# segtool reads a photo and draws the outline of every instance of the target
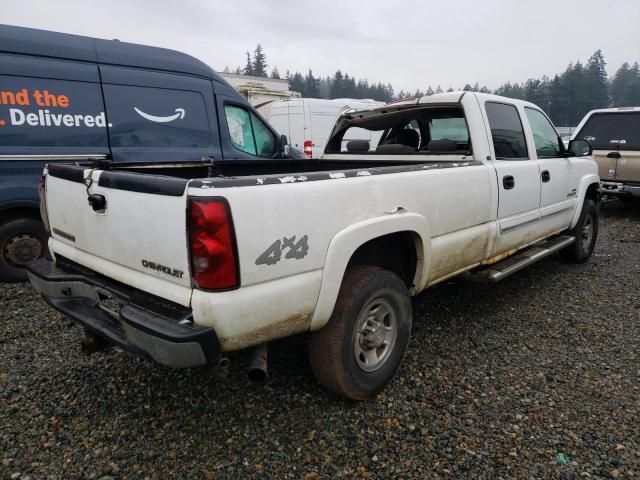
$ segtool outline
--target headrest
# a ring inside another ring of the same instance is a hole
[[[396,137],[396,143],[406,145],[417,149],[419,145],[420,139],[419,135],[417,131],[413,129],[402,129],[397,132]]]
[[[428,151],[430,152],[434,151],[435,152],[448,152],[457,151],[458,149],[457,143],[455,141],[448,139],[440,139],[438,140],[431,140],[428,144]]]
[[[347,142],[346,146],[347,152],[368,152],[370,148],[370,142],[367,140],[352,140]]]
[[[381,144],[376,149],[376,153],[393,154],[411,154],[416,152],[416,149],[406,145],[400,144]]]

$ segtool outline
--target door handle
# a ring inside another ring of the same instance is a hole
[[[551,173],[547,170],[541,172],[541,178],[542,182],[549,182],[551,178],[550,174]]]
[[[621,158],[621,154],[619,152],[615,151],[611,152],[610,151],[607,155],[607,158],[613,158],[617,159]]]
[[[505,190],[513,189],[515,185],[515,181],[514,177],[510,175],[507,175],[503,177],[503,186]]]

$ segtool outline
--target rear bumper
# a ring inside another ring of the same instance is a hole
[[[174,368],[193,367],[218,361],[220,351],[217,335],[212,328],[195,325],[188,309],[91,273],[87,270],[62,263],[60,267],[48,260],[40,259],[28,264],[28,276],[33,286],[49,304],[98,335],[117,345],[127,352],[150,359]]]
[[[601,187],[602,193],[608,195],[629,196],[640,197],[640,184],[632,184],[620,182],[610,181],[601,181]]]

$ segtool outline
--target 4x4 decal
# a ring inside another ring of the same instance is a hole
[[[274,242],[256,259],[255,264],[258,265],[274,265],[280,261],[284,252],[288,250],[285,256],[285,259],[302,259],[307,255],[309,250],[308,243],[308,237],[306,234],[296,242],[296,237],[295,235],[289,238],[285,237],[281,240],[279,239]]]

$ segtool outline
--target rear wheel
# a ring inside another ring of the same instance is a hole
[[[46,242],[47,237],[42,222],[32,218],[18,218],[6,222],[0,225],[0,281],[23,281],[27,279],[25,267],[29,261],[45,256],[47,251]]]
[[[394,273],[373,266],[357,266],[350,269],[345,275],[334,311],[328,323],[320,330],[312,334],[309,349],[310,362],[315,375],[322,385],[342,396],[361,401],[380,392],[391,379],[400,365],[409,341],[412,319],[411,302],[404,282]]]
[[[597,237],[599,224],[598,209],[596,203],[590,199],[585,199],[580,217],[575,227],[568,233],[576,238],[575,242],[560,251],[561,256],[564,260],[576,263],[583,263],[590,257],[594,249]]]

